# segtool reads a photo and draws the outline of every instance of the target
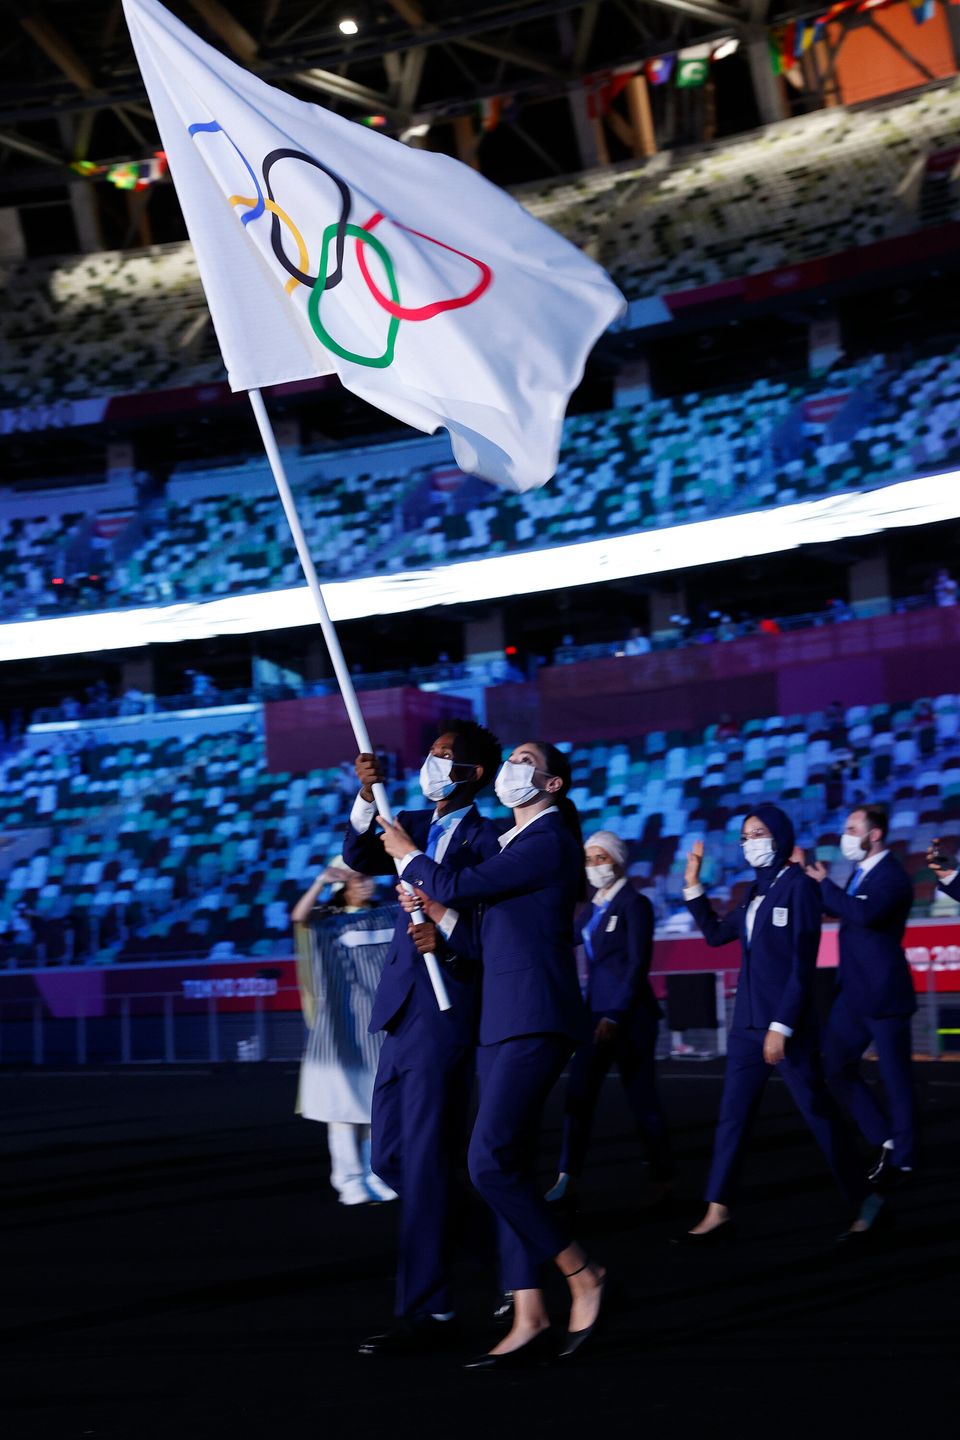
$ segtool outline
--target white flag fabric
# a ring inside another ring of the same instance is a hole
[[[556,468],[564,411],[594,343],[626,306],[623,297],[600,267],[467,166],[442,155],[412,149],[382,134],[271,87],[202,41],[155,0],[123,0],[129,29],[191,238],[231,386],[240,391],[335,372],[350,391],[423,432],[447,427],[460,468],[518,492],[543,484]]]

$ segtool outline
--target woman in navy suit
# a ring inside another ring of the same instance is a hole
[[[666,1124],[657,1091],[655,1053],[661,1011],[648,979],[652,956],[654,923],[653,907],[647,897],[635,890],[626,878],[627,845],[611,831],[598,831],[587,839],[584,848],[587,880],[594,890],[591,904],[577,916],[576,937],[585,948],[588,974],[586,1000],[590,1018],[590,1038],[577,1051],[570,1069],[558,1180],[545,1198],[552,1202],[569,1201],[582,1168],[589,1139],[593,1114],[603,1081],[615,1062],[648,1157],[654,1198],[660,1199],[672,1185],[674,1172]]]
[[[566,757],[550,743],[530,742],[516,748],[497,776],[496,794],[513,813],[514,827],[500,837],[501,854],[452,875],[426,858],[399,826],[385,826],[384,845],[389,854],[403,863],[403,879],[435,903],[427,908],[427,916],[452,938],[458,921],[457,908],[482,906],[480,937],[483,965],[478,1062],[480,1102],[467,1156],[471,1179],[497,1218],[502,1287],[514,1293],[513,1326],[492,1352],[472,1362],[469,1368],[492,1370],[543,1359],[549,1351],[549,1318],[541,1289],[540,1266],[552,1259],[567,1279],[571,1297],[569,1332],[559,1354],[571,1357],[597,1327],[606,1275],[573,1241],[564,1219],[544,1201],[536,1181],[536,1149],[544,1104],[587,1025],[573,957],[573,915],[583,891],[582,842],[577,810],[568,797],[572,774]]]
[[[699,883],[704,844],[695,842],[687,858],[684,899],[709,945],[718,947],[739,939],[743,951],[732,1026],[728,1039],[725,1079],[706,1194],[707,1212],[695,1228],[677,1238],[679,1243],[702,1246],[730,1238],[731,1207],[735,1199],[749,1133],[768,1078],[776,1066],[852,1208],[862,1206],[867,1190],[855,1153],[824,1082],[819,1056],[819,1037],[812,992],[821,928],[821,907],[817,886],[791,858],[795,847],[794,828],[788,816],[775,805],[760,804],[746,817],[741,838],[745,862],[755,871],[752,889],[740,906],[722,918],[715,913]],[[865,1208],[846,1234],[868,1230],[880,1203]]]

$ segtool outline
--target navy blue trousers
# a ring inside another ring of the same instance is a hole
[[[912,1073],[911,1017],[907,1015],[884,1017],[864,1017],[855,1012],[846,1001],[841,988],[829,1017],[824,1035],[823,1054],[828,1083],[851,1114],[858,1128],[871,1145],[880,1146],[890,1138],[893,1142],[893,1161],[898,1167],[913,1168],[916,1156],[916,1117]],[[871,1042],[875,1048],[890,1111],[886,1114],[872,1089],[866,1083],[860,1071],[862,1057]]]
[[[469,1173],[473,1183],[496,1217],[501,1287],[506,1290],[540,1288],[542,1264],[567,1247],[571,1238],[562,1221],[544,1199],[536,1167],[537,1149],[544,1105],[574,1047],[567,1037],[556,1034],[539,1034],[509,1039],[497,1044],[479,1047],[477,1058],[479,1085],[479,1108],[468,1150]]]
[[[371,1162],[373,1171],[400,1195],[399,1253],[395,1309],[399,1316],[445,1313],[453,1308],[448,1272],[453,1198],[453,1171],[465,1132],[469,1091],[473,1076],[473,1047],[426,1036],[411,1006],[382,1046],[373,1094],[371,1132]]]
[[[786,1085],[848,1202],[857,1207],[868,1190],[862,1168],[837,1106],[827,1088],[818,1056],[816,1035],[799,1035],[787,1039],[785,1059],[776,1067],[768,1065],[763,1058],[764,1029],[733,1029],[729,1034],[725,1079],[705,1200],[729,1205],[735,1200],[749,1136],[767,1082],[776,1070]]]
[[[595,1107],[603,1083],[612,1066],[616,1064],[650,1167],[651,1178],[656,1181],[672,1180],[675,1171],[671,1155],[667,1128],[657,1089],[655,1056],[659,1019],[651,1010],[641,1009],[618,1025],[615,1038],[598,1045],[591,1039],[577,1049],[570,1067],[559,1168],[561,1172],[576,1176],[581,1175],[590,1135]],[[602,1017],[602,1012],[591,1016],[591,1036]]]

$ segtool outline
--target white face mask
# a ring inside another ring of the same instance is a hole
[[[840,838],[840,848],[843,858],[850,862],[859,862],[866,858],[867,850],[864,840],[860,837],[849,833],[843,833]]]
[[[589,884],[599,890],[606,889],[615,881],[615,868],[609,864],[600,865],[586,865],[586,876]]]
[[[429,754],[424,761],[420,773],[420,783],[422,792],[427,799],[436,803],[447,797],[455,790],[457,782],[451,779],[453,760]]]
[[[775,850],[772,840],[767,837],[762,837],[745,840],[742,844],[744,858],[747,864],[753,868],[765,868],[773,862]]]
[[[534,783],[535,767],[527,762],[504,762],[496,778],[494,789],[498,799],[506,807],[512,809],[535,799],[542,793]]]

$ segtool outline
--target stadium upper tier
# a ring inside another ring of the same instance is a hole
[[[214,736],[184,718],[171,738],[71,732],[33,737],[0,764],[0,827],[16,850],[0,858],[0,927],[9,963],[33,963],[39,950],[49,963],[187,954],[205,956],[222,941],[254,956],[289,950],[291,905],[324,864],[338,852],[355,790],[352,767],[293,775],[268,772],[262,743],[255,731]],[[571,747],[575,798],[586,828],[610,827],[631,842],[630,873],[652,898],[660,925],[675,930],[687,926],[681,895],[684,859],[693,837],[707,841],[706,881],[714,898],[737,900],[749,878],[737,843],[746,805],[768,798],[787,805],[802,837],[845,880],[838,844],[845,810],[866,795],[891,805],[891,845],[915,879],[918,911],[955,916],[959,906],[937,889],[923,854],[935,834],[956,850],[960,828],[960,695],[909,704],[857,706],[833,717],[821,712],[747,721],[739,733],[720,740],[715,724],[695,733],[652,733],[629,741]],[[411,773],[394,789],[398,806],[423,807],[417,776]]]
[[[290,457],[287,463],[316,565],[327,580],[392,573],[688,523],[875,487],[960,465],[960,347],[953,352],[899,362],[879,356],[819,380],[759,380],[741,390],[667,398],[567,420],[558,474],[545,488],[522,496],[508,495],[471,478],[452,488],[448,469],[405,465],[403,446]],[[88,609],[247,593],[303,583],[265,460],[259,457],[244,465],[176,473],[177,498],[154,502],[129,527],[91,551],[83,547],[98,519],[89,515],[0,521],[0,586],[6,619],[69,610],[78,602],[52,578],[94,569],[102,578],[82,603]]]
[[[664,152],[641,165],[633,163],[519,192],[518,198],[529,210],[600,260],[631,299],[662,295],[734,279],[904,234],[949,219],[956,209],[956,183],[927,173],[929,158],[960,143],[960,83],[954,83],[857,111],[829,109],[694,150]],[[185,245],[0,266],[0,286],[6,299],[0,321],[0,406],[19,406],[222,379],[223,369],[209,328],[193,250]]]

